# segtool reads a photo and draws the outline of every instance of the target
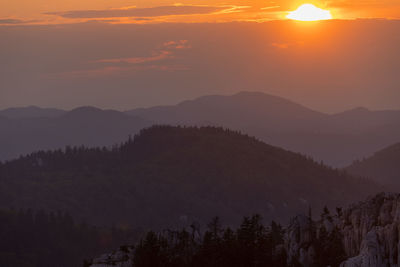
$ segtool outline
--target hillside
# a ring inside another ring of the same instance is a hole
[[[390,110],[374,111],[363,108],[357,108],[331,115],[319,112],[280,97],[258,92],[242,92],[234,95],[220,95],[204,96],[175,105],[136,109],[124,112],[112,110],[104,110],[92,107],[81,107],[70,111],[66,111],[33,107],[8,109],[0,112],[0,161],[9,160],[34,151],[54,149],[68,145],[103,146],[109,146],[122,141],[146,127],[157,124],[196,126],[218,126],[240,131],[255,137],[269,144],[307,155],[330,166],[343,168],[357,159],[369,156],[381,149],[399,141],[400,131],[400,111]]]
[[[354,175],[368,177],[379,183],[394,186],[394,190],[400,190],[400,143],[398,143],[377,152],[372,156],[368,158],[364,159],[360,161],[356,161],[351,165],[346,168],[348,172]]]
[[[143,130],[139,135],[120,146],[111,150],[104,148],[69,148],[65,151],[38,152],[7,163],[0,166],[0,207],[44,208],[46,210],[63,210],[69,212],[76,218],[97,224],[133,225],[138,226],[156,227],[196,221],[205,222],[215,215],[219,215],[226,221],[233,224],[238,222],[243,214],[259,213],[267,219],[287,220],[290,215],[307,210],[310,205],[318,210],[325,205],[333,207],[351,202],[379,190],[375,184],[348,176],[340,171],[331,169],[315,162],[301,155],[268,145],[258,140],[239,133],[212,127],[198,128],[188,128],[160,126]]]
[[[209,125],[217,125],[244,132],[256,137],[270,144],[311,156],[318,161],[322,160],[328,165],[336,167],[343,167],[349,165],[354,159],[361,158],[398,141],[400,133],[400,111],[371,111],[364,108],[359,108],[332,115],[318,112],[283,98],[263,93],[253,92],[242,92],[234,95],[224,96],[207,96],[184,102],[174,106],[163,106],[144,109],[137,109],[126,112],[128,114],[138,116],[151,121],[162,124]]]

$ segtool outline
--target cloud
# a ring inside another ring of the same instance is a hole
[[[3,24],[12,25],[24,23],[24,21],[23,20],[15,19],[0,19],[0,24]]]
[[[278,9],[282,7],[277,5],[275,6],[269,6],[260,8],[260,10],[265,10]]]
[[[86,69],[71,71],[64,72],[60,73],[47,75],[47,77],[67,79],[72,78],[92,78],[108,76],[130,76],[132,73],[142,71],[161,71],[165,72],[184,71],[189,70],[188,66],[180,65],[167,65],[154,64],[150,65],[135,65],[131,66],[123,67],[110,66],[92,69]]]
[[[175,50],[183,49],[187,49],[192,47],[189,45],[188,40],[180,40],[178,41],[169,41],[164,43],[163,46],[164,47],[167,49],[177,49]]]
[[[44,13],[50,15],[54,15],[59,16],[64,18],[81,19],[109,18],[124,17],[155,17],[177,15],[186,15],[203,14],[207,14],[221,11],[227,9],[227,7],[203,6],[188,5],[184,6],[177,5],[175,6],[163,6],[147,8],[140,8],[132,7],[115,9],[99,10],[81,10],[61,12],[56,12]]]
[[[71,77],[78,78],[115,75],[130,75],[132,72],[154,70],[163,71],[182,71],[190,69],[184,65],[165,62],[167,60],[175,58],[175,52],[179,50],[188,49],[191,47],[188,40],[177,40],[175,41],[167,41],[161,44],[158,48],[153,50],[150,56],[114,58],[94,60],[96,61],[86,62],[93,67],[70,71],[51,75],[52,77],[65,78]]]
[[[143,57],[132,57],[120,58],[106,59],[102,59],[94,61],[96,63],[108,63],[112,64],[114,63],[137,64],[141,64],[151,62],[160,61],[173,58],[174,56],[174,50],[189,49],[190,47],[188,40],[180,40],[176,41],[168,41],[163,43],[160,49],[153,51],[151,56]]]
[[[224,6],[223,9],[216,11],[217,14],[227,14],[236,13],[240,13],[247,9],[249,9],[252,7],[250,6]]]
[[[172,52],[168,51],[158,51],[158,52],[151,56],[147,57],[131,57],[123,58],[107,59],[103,59],[95,61],[95,62],[100,63],[117,63],[138,64],[157,61],[158,61],[170,58],[172,57]]]
[[[330,1],[326,2],[327,7],[340,8],[354,8],[359,7],[357,8],[363,7],[361,8],[368,7],[376,7],[389,6],[394,4],[394,0],[392,4],[390,4],[388,0],[384,5],[383,5],[381,1],[369,0],[349,1],[345,0],[334,0]],[[398,5],[398,4],[399,3],[395,4]]]

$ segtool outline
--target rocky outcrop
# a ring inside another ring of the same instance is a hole
[[[328,216],[323,216],[319,221],[315,222],[311,221],[309,216],[298,216],[293,219],[287,229],[286,238],[286,246],[289,263],[297,262],[304,266],[316,266],[313,252],[316,248],[315,241],[319,236],[319,232],[322,227],[331,232],[336,228],[340,234],[343,248],[347,259],[340,264],[341,267],[390,267],[399,266],[398,262],[400,254],[400,194],[382,193],[361,202],[353,205],[343,211],[338,209],[336,215]]]
[[[382,193],[365,201],[353,206],[346,210],[340,218],[341,220],[339,226],[343,234],[343,242],[346,252],[351,258],[341,264],[342,267],[371,266],[379,267],[398,266],[398,262],[400,250],[399,238],[400,216],[400,195],[396,194]]]
[[[286,233],[286,250],[288,255],[288,259],[289,263],[299,262],[304,265],[311,266],[313,265],[313,260],[315,252],[314,246],[312,245],[313,237],[313,223],[308,216],[300,215],[292,219]]]
[[[285,247],[288,266],[321,267],[325,266],[356,267],[394,267],[400,266],[398,261],[400,257],[400,194],[382,193],[344,209],[337,209],[334,215],[325,209],[319,220],[312,220],[311,211],[309,216],[301,215],[293,218],[286,229],[285,240]],[[92,260],[88,266],[95,267],[107,267],[116,266],[123,267],[132,266],[133,247],[123,247],[119,250],[110,254],[106,254]],[[323,262],[330,262],[330,264],[323,264]]]
[[[113,252],[112,253],[104,254],[98,257],[91,260],[85,264],[85,266],[92,267],[129,267],[133,266],[133,247],[131,246],[121,246],[120,249]]]

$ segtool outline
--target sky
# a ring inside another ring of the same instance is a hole
[[[209,94],[232,94],[241,91],[259,91],[284,97],[321,111],[336,112],[360,106],[375,109],[400,109],[400,80],[397,73],[400,68],[400,34],[400,1],[347,0],[327,1],[260,1],[230,0],[221,2],[186,0],[178,2],[163,0],[129,1],[121,0],[106,1],[22,0],[0,1],[0,108],[34,105],[69,109],[86,105],[123,110],[134,108],[177,103],[181,101]],[[296,9],[301,3],[312,3],[332,13],[334,20],[315,22],[300,22],[285,20],[288,12]]]
[[[136,23],[183,22],[219,22],[242,21],[261,21],[285,18],[288,12],[294,10],[301,4],[306,3],[301,0],[277,0],[273,1],[247,0],[226,0],[222,1],[208,0],[182,0],[178,1],[170,0],[77,0],[0,0],[0,24],[46,24],[73,23],[91,20],[100,20],[112,23]],[[306,2],[317,5],[318,7],[330,10],[336,19],[379,18],[400,19],[400,1],[396,0],[311,0]]]

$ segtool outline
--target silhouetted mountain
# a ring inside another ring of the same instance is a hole
[[[375,153],[374,155],[368,158],[362,160],[358,160],[348,167],[346,169],[348,172],[354,175],[368,177],[382,184],[392,185],[394,190],[400,190],[400,142]]]
[[[66,113],[66,111],[58,109],[50,108],[42,108],[34,106],[28,106],[30,107],[13,108],[9,108],[4,110],[0,110],[0,116],[2,116],[13,119],[30,118],[52,118],[60,116],[65,113]]]
[[[0,152],[0,159],[9,159],[38,150],[54,149],[67,146],[77,146],[81,145],[90,146],[110,146],[127,139],[130,134],[134,134],[144,127],[149,126],[150,123],[137,117],[129,116],[121,112],[101,110],[95,108],[85,107],[73,110],[55,118],[6,119],[0,120],[0,147],[2,148]]]
[[[175,106],[163,106],[151,108],[131,110],[128,114],[135,115],[158,123],[194,125],[204,125],[204,122],[208,122],[212,125],[218,125],[241,131],[255,136],[268,143],[294,151],[306,154],[333,166],[342,167],[351,163],[354,159],[369,155],[375,151],[398,141],[398,137],[400,133],[400,111],[370,111],[364,108],[360,108],[333,115],[317,112],[282,98],[262,93],[250,92],[243,92],[232,96],[208,96],[184,102]]]
[[[379,128],[386,125],[400,124],[400,111],[392,110],[371,111],[365,108],[360,107],[351,110],[336,114],[332,115],[330,122],[332,128],[337,130],[341,128],[344,133],[357,133],[365,131],[378,131]]]
[[[67,113],[62,116],[63,119],[68,119],[72,121],[75,120],[84,120],[97,121],[103,119],[103,118],[107,120],[112,119],[121,120],[121,118],[124,119],[128,118],[123,113],[113,110],[103,110],[95,107],[87,106],[85,107],[81,107],[74,109],[71,111]]]
[[[376,185],[365,180],[352,178],[341,171],[331,169],[301,155],[268,145],[251,137],[219,128],[186,128],[166,126],[160,126],[142,130],[139,135],[122,145],[112,149],[100,148],[67,148],[66,151],[40,152],[0,165],[0,206],[4,207],[43,208],[47,210],[66,210],[77,218],[96,224],[113,224],[117,225],[132,224],[138,226],[158,227],[197,220],[204,223],[216,215],[221,216],[226,222],[237,223],[243,214],[259,213],[267,219],[285,220],[294,213],[306,211],[310,205],[319,210],[324,205],[335,207],[363,197],[380,189]]]
[[[160,124],[208,126],[221,126],[246,133],[256,137],[270,144],[311,156],[318,161],[322,161],[334,167],[341,167],[348,166],[353,160],[371,155],[376,151],[399,141],[400,131],[400,111],[370,111],[364,108],[359,108],[332,115],[317,112],[295,103],[282,98],[262,93],[250,92],[244,92],[231,96],[206,96],[190,101],[186,101],[174,106],[163,106],[129,111],[125,113],[109,110],[102,110],[91,107],[82,107],[53,118],[2,119],[0,115],[0,136],[0,160],[10,159],[40,149],[49,149],[72,145],[103,146],[122,141],[130,134],[136,133],[141,129],[155,123]],[[127,115],[135,117],[129,119]]]
[[[326,115],[312,110],[300,105],[282,98],[262,93],[254,92],[242,92],[231,96],[224,96],[218,95],[201,97],[194,100],[183,102],[175,106],[163,106],[145,109],[138,109],[129,111],[126,113],[148,119],[155,122],[171,124],[196,124],[204,122],[211,122],[218,125],[240,130],[256,130],[276,132],[295,130],[308,130],[315,127],[317,123],[324,119]]]

